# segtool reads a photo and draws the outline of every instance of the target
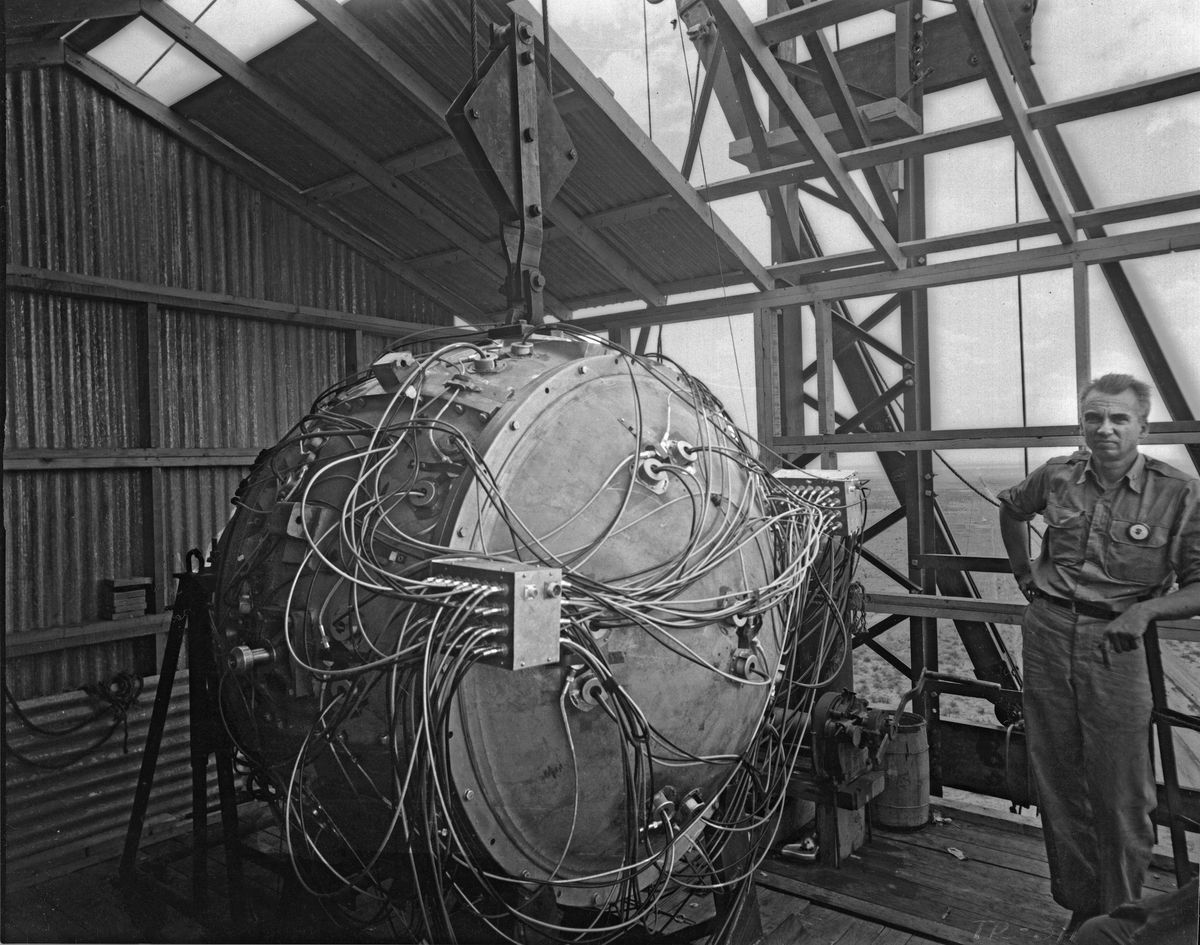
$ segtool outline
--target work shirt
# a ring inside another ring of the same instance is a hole
[[[1163,462],[1139,454],[1132,467],[1118,483],[1106,490],[1090,461],[1089,454],[1082,452],[1049,460],[1018,485],[1001,492],[998,499],[1009,515],[1024,522],[1041,513],[1046,525],[1040,553],[1032,566],[1032,575],[1041,593],[1068,599],[1121,606],[1167,591],[1175,580],[1181,587],[1200,580],[1200,481]]]

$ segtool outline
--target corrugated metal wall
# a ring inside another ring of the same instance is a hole
[[[161,359],[155,367],[160,389],[187,396],[169,396],[164,401],[165,447],[230,447],[271,444],[306,412],[316,394],[346,372],[346,333],[340,331],[162,309],[159,327]]]
[[[435,303],[65,68],[51,68],[7,73],[8,264],[416,321],[445,322],[448,317]],[[146,338],[142,304],[11,290],[7,293],[7,449],[239,448],[253,451],[272,442],[298,418],[321,389],[344,374],[355,349],[353,334],[345,331],[160,308]],[[108,576],[144,573],[149,477],[143,469],[81,469],[13,472],[5,480],[8,533],[7,630],[9,634],[97,620],[101,580]],[[172,569],[187,548],[205,546],[227,518],[228,498],[244,470],[218,467],[168,468],[156,482],[164,505],[165,559]],[[64,676],[22,659],[21,694],[34,694],[36,684]],[[77,685],[128,667],[110,665],[114,647],[104,645]],[[152,433],[146,398],[158,389],[161,436]],[[145,364],[153,339],[158,362]]]
[[[205,548],[228,519],[229,499],[246,469],[227,465],[133,465],[120,459],[125,449],[232,449],[255,452],[287,431],[323,388],[345,374],[357,348],[354,332],[133,302],[10,288],[6,294],[6,450],[100,450],[117,459],[78,468],[21,468],[4,476],[6,530],[6,632],[10,638],[51,628],[93,628],[100,623],[103,578],[180,570],[188,548]],[[449,324],[450,316],[419,293],[72,72],[53,68],[6,73],[7,264],[52,271],[420,322]],[[119,737],[63,772],[45,772],[8,757],[6,842],[10,865],[59,869],[83,852],[119,852],[154,690],[150,684],[131,716],[131,754],[121,753]],[[149,638],[69,646],[8,660],[4,670],[10,691],[41,719],[67,719],[86,710],[80,687],[123,671],[158,672]],[[167,824],[187,809],[186,684],[178,683],[152,813]],[[82,745],[78,737],[50,741],[22,730],[10,712],[9,743],[49,760]],[[372,336],[360,347],[375,351],[383,342]]]
[[[60,68],[14,71],[6,74],[8,218],[8,262],[22,265],[416,321],[442,323],[450,317],[440,306],[238,178],[77,75]]]
[[[5,754],[7,880],[10,888],[20,887],[106,852],[120,850],[128,823],[157,688],[157,676],[148,679],[137,703],[127,714],[128,750],[125,725],[119,725],[105,743],[67,767],[58,769],[37,766],[55,764],[80,754],[100,739],[113,723],[109,713],[71,734],[54,738],[30,729],[10,711],[6,720],[5,739],[11,749]],[[144,832],[147,842],[157,834],[189,828],[183,814],[190,810],[191,781],[188,734],[188,688],[186,674],[174,685]],[[98,703],[80,691],[34,700],[25,706],[28,720],[44,729],[59,730],[93,717]],[[215,764],[209,764],[209,801],[215,804]]]

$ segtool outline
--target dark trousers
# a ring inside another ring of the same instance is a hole
[[[1054,900],[1066,909],[1095,914],[1107,912],[1124,902],[1140,898],[1144,874],[1150,860],[1154,831],[1150,815],[1156,802],[1149,734],[1151,699],[1144,650],[1109,655],[1107,666],[1099,648],[1107,622],[1080,616],[1039,599],[1028,607],[1023,624],[1024,706],[1029,754],[1038,793]]]

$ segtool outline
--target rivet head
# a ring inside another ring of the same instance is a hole
[[[473,799],[474,795],[474,791],[471,789],[467,789],[463,795],[464,800],[469,801]]]
[[[518,430],[520,426],[519,421],[515,420],[510,422],[509,426],[511,430]]]
[[[580,365],[577,372],[581,375],[588,373],[588,369],[586,365]]]

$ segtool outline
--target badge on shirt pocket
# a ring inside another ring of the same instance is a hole
[[[1146,540],[1150,535],[1150,528],[1146,525],[1142,523],[1132,523],[1128,529],[1128,535],[1131,540],[1140,542]]]

